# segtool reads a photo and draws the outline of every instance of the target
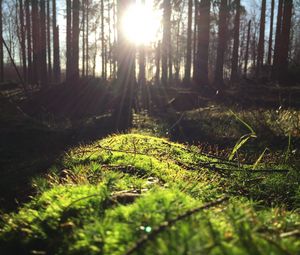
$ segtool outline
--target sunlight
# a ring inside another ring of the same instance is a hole
[[[156,11],[150,6],[144,5],[146,4],[136,3],[128,8],[123,18],[123,28],[126,36],[128,40],[138,45],[145,45],[149,44],[158,40],[158,34],[160,25],[161,15],[158,11]]]

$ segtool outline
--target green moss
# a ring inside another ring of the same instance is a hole
[[[291,254],[295,254],[300,251],[300,242],[296,239],[300,218],[298,213],[284,209],[288,205],[290,209],[294,209],[299,197],[299,176],[296,171],[291,171],[287,174],[278,173],[251,172],[251,166],[239,167],[234,164],[201,154],[195,149],[160,138],[138,134],[122,134],[112,136],[92,144],[75,148],[67,153],[60,168],[55,168],[48,176],[36,180],[34,184],[39,186],[39,192],[30,202],[24,205],[15,213],[3,215],[0,234],[0,252],[4,254],[28,254],[32,253],[61,254],[123,254],[143,236],[148,234],[163,223],[175,218],[188,210],[225,195],[232,197],[228,202],[200,212],[180,221],[160,232],[143,245],[135,254]],[[289,197],[289,201],[281,201],[284,197]],[[257,168],[262,169],[262,165]]]

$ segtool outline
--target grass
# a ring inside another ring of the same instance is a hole
[[[196,147],[190,147],[161,138],[142,134],[133,133],[113,135],[92,144],[79,146],[67,152],[62,162],[51,169],[50,173],[33,181],[36,193],[29,202],[21,206],[17,212],[1,215],[0,254],[126,254],[133,247],[132,254],[293,254],[300,254],[299,230],[300,176],[296,169],[286,165],[268,166],[260,162],[254,171],[251,165],[241,165],[200,153]],[[223,197],[229,197],[228,201],[196,212],[195,208]],[[192,210],[190,217],[179,217]],[[145,240],[141,246],[137,245],[141,239]]]

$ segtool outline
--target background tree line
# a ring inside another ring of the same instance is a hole
[[[14,62],[25,83],[44,87],[64,81],[76,84],[81,77],[93,77],[100,76],[103,81],[113,80],[127,72],[131,73],[132,79],[140,84],[149,82],[163,86],[169,86],[174,84],[193,85],[198,88],[211,84],[219,90],[227,84],[235,84],[243,77],[272,80],[286,83],[290,78],[299,79],[300,51],[299,0],[259,0],[256,7],[250,8],[238,0],[153,0],[154,7],[162,11],[162,21],[161,30],[156,41],[146,46],[131,46],[123,40],[119,20],[127,6],[136,1],[96,0],[0,0],[1,7],[0,18],[0,33],[2,37],[0,44],[0,78],[2,82],[13,77],[11,65]],[[124,52],[130,46],[130,57],[124,61]],[[121,67],[131,60],[130,69]],[[63,16],[58,20],[58,15]]]

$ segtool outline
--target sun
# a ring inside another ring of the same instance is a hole
[[[160,27],[161,14],[153,9],[152,6],[147,6],[147,4],[137,3],[130,6],[125,13],[122,21],[124,34],[130,42],[134,43],[137,45],[145,45],[149,44],[158,40],[158,36]]]

